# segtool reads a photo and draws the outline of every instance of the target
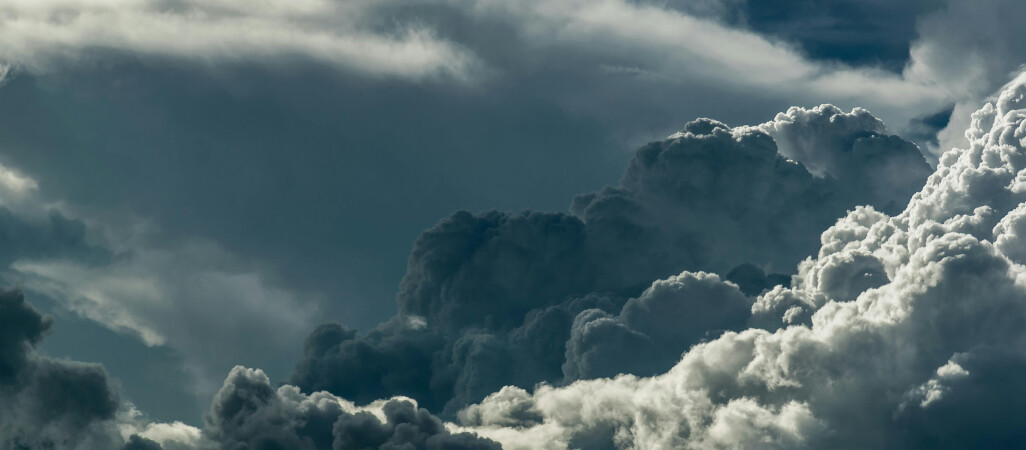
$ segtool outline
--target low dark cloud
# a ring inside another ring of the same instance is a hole
[[[499,449],[498,443],[469,433],[450,431],[443,422],[408,398],[374,401],[362,407],[324,392],[304,396],[294,385],[275,389],[263,371],[237,367],[230,373],[212,402],[202,430],[178,422],[166,424],[150,421],[134,412],[132,405],[122,400],[115,383],[100,365],[51,358],[37,354],[35,350],[53,322],[26,303],[20,291],[7,290],[0,294],[0,447],[15,449],[57,449],[190,450],[279,448],[320,450],[365,449]],[[323,326],[318,332],[329,333]]]
[[[35,354],[34,349],[51,325],[51,320],[43,316],[25,302],[21,291],[7,290],[0,292],[0,446],[7,448],[117,448],[120,438],[112,423],[120,404],[116,390],[110,383],[104,369],[99,365],[52,359]]]
[[[732,127],[706,118],[687,124],[682,132],[639,149],[618,186],[575,197],[569,213],[457,212],[420,236],[410,255],[408,268],[397,296],[399,315],[363,336],[335,324],[322,327],[309,338],[305,355],[288,381],[308,392],[324,390],[363,402],[393,394],[414,397],[432,410],[451,414],[505,385],[530,387],[539,382],[561,382],[620,373],[653,374],[668,369],[688,347],[725,330],[744,328],[752,302],[745,297],[787,282],[787,276],[771,273],[790,270],[819,245],[819,234],[853,206],[866,203],[894,213],[921,186],[930,170],[915,145],[886,133],[882,123],[862,109],[847,113],[828,105],[812,109],[794,108],[759,127]],[[713,287],[683,274],[679,282],[659,281],[685,270],[710,270],[738,280],[743,287],[721,288],[720,278],[710,275]]]
[[[122,450],[162,450],[162,446],[158,443],[152,440],[135,435],[131,435],[129,439],[122,448]]]
[[[291,385],[274,390],[263,371],[236,367],[229,375],[220,391],[215,397],[206,420],[206,433],[224,448],[278,448],[301,449],[399,449],[404,448],[434,450],[441,449],[491,450],[501,448],[497,443],[466,433],[451,433],[439,419],[409,400],[399,399],[380,401],[359,411],[350,403],[323,392],[307,396]]]

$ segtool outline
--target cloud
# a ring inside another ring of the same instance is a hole
[[[582,376],[604,375],[584,356],[590,350],[631,367],[619,371],[655,371],[624,360],[626,349],[644,349],[646,340],[668,348],[652,350],[661,359],[685,352],[666,373],[649,377],[626,373],[612,377],[497,388],[480,401],[454,413],[460,424],[446,424],[409,399],[393,398],[358,406],[333,394],[290,385],[273,388],[263,371],[235,367],[215,397],[203,429],[132,420],[99,366],[48,359],[31,352],[50,324],[16,295],[1,298],[0,323],[12,323],[0,349],[0,368],[11,374],[0,392],[16,399],[3,405],[23,405],[16,418],[0,421],[13,431],[2,435],[34,444],[81,442],[103,446],[140,445],[174,448],[156,434],[199,436],[186,445],[321,447],[388,446],[494,448],[652,448],[703,447],[750,448],[924,446],[953,447],[1006,445],[1021,441],[1023,427],[1014,414],[1023,404],[1018,373],[1023,365],[1026,267],[1018,244],[1026,215],[1026,75],[973,115],[969,147],[944,153],[936,170],[903,209],[890,197],[883,205],[855,207],[820,235],[819,251],[800,262],[790,285],[761,288],[767,276],[743,264],[730,271],[760,295],[755,300],[717,274],[689,271],[655,282],[639,295],[630,295],[628,286],[641,272],[603,278],[581,288],[568,284],[528,289],[535,301],[515,290],[530,283],[560,280],[546,272],[581,268],[583,262],[560,259],[588,242],[648,243],[638,230],[663,238],[669,226],[591,228],[598,218],[641,218],[634,224],[658,225],[693,214],[666,214],[666,204],[714,215],[716,210],[681,194],[703,188],[723,194],[726,212],[741,195],[718,187],[716,168],[748,169],[782,185],[796,178],[849,202],[858,194],[878,201],[885,190],[847,188],[843,180],[867,180],[858,172],[877,165],[839,162],[826,143],[839,142],[868,159],[891,155],[901,164],[909,147],[880,135],[858,111],[823,122],[841,129],[789,134],[781,130],[823,125],[797,111],[776,121],[782,128],[730,127],[708,119],[689,123],[683,132],[640,149],[619,186],[581,197],[572,214],[458,213],[424,235],[411,256],[412,279],[399,292],[400,315],[365,336],[336,324],[320,327],[306,342],[307,368],[328,362],[306,382],[319,383],[341,368],[373,392],[407,389],[406,382],[467,402],[479,395],[509,367],[507,376],[544,381],[550,372],[517,371],[524,354],[540,354],[532,363],[551,370],[554,342],[572,342],[565,349]],[[629,264],[644,260],[611,245],[608,256],[582,268],[595,274],[624,254]],[[408,350],[419,379],[390,372]],[[62,411],[55,429],[46,428],[32,411]],[[680,325],[688,316],[703,318],[702,329]],[[802,156],[807,141],[826,152]],[[818,177],[799,162],[804,157],[823,172]],[[598,199],[606,203],[603,216],[589,210]],[[903,173],[917,173],[923,161],[915,159]],[[879,146],[878,151],[857,151],[866,142]],[[849,117],[861,128],[851,139]],[[839,114],[824,106],[815,114]],[[597,338],[585,338],[590,323]]]
[[[40,2],[18,1],[7,3],[2,9],[0,43],[5,49],[0,55],[2,61],[36,72],[47,72],[61,65],[86,63],[112,50],[147,56],[166,56],[215,63],[254,60],[276,60],[286,65],[290,59],[306,58],[369,75],[421,79],[444,76],[460,79],[471,78],[476,59],[458,45],[436,38],[430,30],[409,23],[387,33],[360,27],[363,10],[318,0],[292,2],[271,0],[249,5],[221,1],[217,2],[129,0],[109,2],[74,2],[62,0],[49,0]]]
[[[971,114],[988,101],[994,101],[989,96],[1000,89],[1010,77],[1020,70],[1026,54],[1026,45],[1022,45],[1024,33],[1013,18],[1026,12],[1022,3],[996,0],[976,1],[948,0],[941,3],[941,8],[919,17],[916,23],[917,38],[911,44],[909,61],[903,72],[903,78],[915,82],[933,85],[938,92],[945,90],[954,106],[950,122],[938,135],[938,144],[926,146],[928,150],[937,156],[954,147],[965,147],[969,143],[962,133],[970,126]]]
[[[121,398],[115,383],[100,365],[48,358],[35,352],[35,348],[53,322],[25,302],[21,291],[0,292],[0,446],[7,448],[29,448],[81,449],[116,448],[127,450],[211,450],[215,448],[353,449],[358,448],[499,449],[498,443],[468,433],[451,431],[450,427],[408,398],[392,398],[360,407],[325,392],[305,395],[292,385],[273,389],[264,371],[237,366],[229,374],[213,400],[203,428],[199,429],[178,422],[164,423],[150,421]]]
[[[57,311],[70,311],[113,331],[137,338],[149,346],[166,346],[182,354],[190,378],[187,388],[204,401],[217,390],[221,375],[234,365],[224,359],[285,368],[292,363],[291,353],[312,324],[317,298],[273,286],[259,267],[250,264],[215,243],[184,237],[171,244],[164,240],[162,231],[150,222],[128,215],[114,218],[59,200],[49,200],[41,191],[37,180],[0,164],[0,276],[7,285],[17,285],[33,295],[45,296]],[[274,337],[258,330],[276,328]]]
[[[282,386],[275,391],[263,371],[236,367],[228,376],[222,388],[215,397],[206,420],[206,433],[226,448],[359,449],[396,448],[441,449],[501,449],[497,443],[468,433],[451,433],[444,423],[408,399],[398,398],[376,402],[363,408],[356,408],[353,404],[323,392],[306,396],[293,386]]]
[[[152,440],[136,435],[132,435],[122,448],[122,450],[162,450],[162,446],[158,443]]]
[[[568,381],[615,376],[622,373],[630,373],[648,376],[664,372],[678,360],[682,352],[702,339],[719,335],[722,331],[743,329],[750,313],[751,302],[736,285],[725,283],[715,274],[685,272],[680,275],[657,281],[639,296],[626,302],[619,314],[612,316],[601,310],[591,309],[577,315],[566,348],[566,360],[563,365],[564,378]]]
[[[0,394],[0,446],[8,448],[112,448],[120,438],[112,424],[120,404],[117,391],[109,384],[105,370],[98,365],[52,359],[35,354],[34,349],[52,323],[26,303],[21,292],[6,290],[0,294]]]
[[[569,213],[457,212],[420,236],[410,254],[408,268],[397,295],[399,315],[363,336],[336,324],[320,328],[309,338],[303,357],[288,381],[308,392],[324,390],[363,402],[390,395],[406,395],[447,416],[507,384],[528,388],[541,381],[556,383],[619,373],[654,374],[668,369],[688,347],[724,330],[744,328],[752,303],[745,297],[787,282],[786,275],[765,275],[763,268],[787,272],[817,248],[819,233],[856,204],[869,203],[888,211],[897,211],[925,180],[930,170],[914,144],[886,134],[883,124],[863,109],[846,113],[828,105],[808,110],[797,107],[758,127],[733,127],[705,118],[687,124],[682,132],[639,148],[618,186],[575,197]],[[745,285],[725,287],[715,274],[692,275],[651,283],[684,270],[703,270],[727,274]]]
[[[497,392],[460,415],[466,426],[511,448],[538,448],[540,442],[559,449],[574,441],[597,439],[617,448],[702,447],[822,448],[1003,446],[1022,439],[1022,424],[1014,413],[1023,401],[1019,370],[1024,340],[1021,324],[1026,317],[1024,277],[1026,271],[1012,247],[1026,196],[1017,179],[1025,167],[1026,81],[1021,77],[1000,94],[997,102],[974,113],[969,147],[948,152],[940,160],[940,166],[902,212],[892,217],[864,207],[854,211],[824,233],[820,254],[801,263],[792,288],[779,287],[761,296],[752,308],[758,314],[773,310],[778,325],[728,333],[692,348],[667,373],[649,378],[630,376],[581,381],[562,387],[541,386],[532,393],[512,388]],[[789,304],[806,312],[777,314]]]
[[[825,60],[812,31],[786,33],[773,26],[790,20],[805,25],[824,21],[817,13],[812,18],[773,14],[772,7],[738,6],[735,2],[563,1],[559,2],[527,1],[515,5],[489,0],[434,0],[411,2],[262,1],[257,7],[228,1],[215,2],[136,0],[89,2],[49,0],[42,2],[17,1],[5,6],[6,19],[0,38],[2,60],[35,74],[82,69],[128,58],[185,60],[201,66],[248,65],[276,68],[299,66],[295,62],[314,61],[367,77],[410,81],[435,80],[502,90],[509,80],[532,80],[541,75],[553,87],[577,83],[608,88],[597,98],[594,90],[531,87],[535,95],[551,95],[556,105],[580,115],[612,122],[625,116],[608,108],[626,100],[625,109],[659,110],[656,115],[680,109],[666,101],[668,91],[699,98],[689,91],[696,83],[714,90],[738,92],[803,104],[836,103],[865,105],[893,123],[901,123],[951,102],[952,92],[933,89],[931,78],[893,73],[855,55],[849,59],[860,67]],[[844,17],[871,17],[894,33],[860,33],[859,37],[901,34],[895,42],[883,42],[891,67],[897,51],[903,59],[915,14],[935,7],[916,3],[913,7],[876,7],[846,4],[838,7]],[[663,124],[657,129],[631,130],[630,140],[666,128]],[[836,37],[827,47],[844,47]],[[780,19],[763,21],[760,13]],[[639,100],[659,104],[645,107]]]
[[[903,138],[888,134],[884,123],[864,109],[856,107],[848,114],[828,104],[810,109],[792,108],[759,127],[775,138],[780,154],[803,163],[812,173],[822,176],[827,175],[838,179],[840,187],[847,196],[855,197],[857,203],[873,205],[882,210],[893,213],[904,207],[904,201],[917,191],[932,170],[923,160],[923,156],[916,145]]]

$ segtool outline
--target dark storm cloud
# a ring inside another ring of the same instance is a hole
[[[402,398],[373,402],[363,408],[324,392],[305,396],[294,386],[273,388],[263,371],[235,367],[212,402],[202,431],[180,423],[166,424],[150,422],[131,411],[132,405],[122,402],[114,384],[100,365],[48,358],[34,351],[53,322],[26,303],[21,291],[0,291],[0,447],[16,449],[49,449],[198,450],[252,448],[324,449],[329,450],[408,448],[423,449],[499,449],[499,444],[469,433],[451,432],[442,421],[408,399]],[[319,332],[323,335],[332,332],[323,327]]]
[[[408,400],[394,399],[370,405],[368,410],[358,410],[351,404],[323,392],[305,396],[294,387],[284,386],[275,391],[262,371],[236,367],[229,375],[220,391],[215,397],[206,421],[206,433],[224,448],[277,448],[300,449],[397,449],[404,448],[434,450],[451,449],[490,450],[502,448],[496,443],[467,433],[450,433],[441,420]]]
[[[302,358],[288,381],[311,391],[327,390],[332,392],[348,394],[348,398],[359,403],[364,403],[393,395],[404,395],[416,398],[427,405],[443,405],[447,398],[436,398],[433,387],[432,368],[435,363],[435,354],[445,348],[446,342],[439,333],[420,324],[411,324],[400,318],[395,318],[360,336],[354,331],[337,324],[328,324],[318,327],[307,339]]]
[[[732,128],[707,118],[686,124],[684,131],[639,149],[618,186],[574,198],[570,213],[456,213],[422,234],[415,244],[397,297],[399,315],[363,336],[336,325],[323,326],[309,338],[305,355],[288,381],[307,391],[325,390],[363,402],[386,395],[408,395],[434,410],[450,413],[506,385],[529,387],[541,381],[556,382],[622,373],[656,374],[670,367],[691,345],[725,330],[744,328],[752,304],[736,285],[725,289],[716,275],[699,280],[683,274],[678,281],[656,281],[688,269],[730,273],[752,296],[787,280],[783,275],[768,275],[754,265],[787,271],[819,245],[819,233],[856,204],[868,203],[891,212],[923,183],[930,169],[913,144],[885,133],[882,123],[863,110],[846,113],[827,105],[809,110],[796,108],[761,126]],[[800,162],[805,158],[820,174],[814,175]]]
[[[120,405],[116,391],[109,382],[105,371],[99,365],[52,359],[35,354],[34,349],[52,323],[26,303],[20,291],[6,290],[0,293],[0,401],[0,446],[7,448],[115,448],[120,440],[112,421]]]
[[[137,435],[132,435],[122,448],[122,450],[162,450],[162,446],[158,443],[149,439],[144,438]]]
[[[951,421],[950,410],[1018,407],[1017,396],[994,398],[979,388],[1008,381],[1003,371],[1017,369],[1018,350],[1001,341],[1012,334],[1000,318],[1021,322],[1017,291],[1000,273],[1017,271],[1021,261],[1022,210],[1007,211],[1023,188],[1018,171],[1012,120],[973,127],[980,146],[964,161],[945,160],[943,167],[964,176],[941,176],[912,213],[896,217],[927,171],[911,143],[889,135],[867,112],[792,110],[758,130],[734,129],[705,119],[688,125],[687,133],[645,147],[620,185],[577,198],[571,214],[458,213],[419,239],[398,301],[401,315],[365,335],[333,324],[316,330],[294,377],[305,389],[322,387],[366,401],[403,393],[449,415],[507,384],[524,387],[605,373],[661,371],[696,342],[688,366],[651,380],[629,377],[538,389],[533,396],[512,387],[469,409],[467,423],[513,440],[523,432],[522,446],[780,446],[908,443],[915,445],[1008,444],[1018,425],[981,412],[978,421]],[[166,246],[178,249],[182,236],[209,236],[241,255],[276,266],[258,275],[288,287],[372,298],[387,291],[403,269],[386,255],[402,255],[415,231],[454,207],[523,207],[589,188],[608,173],[583,173],[596,157],[701,109],[744,123],[788,102],[818,104],[835,92],[921,113],[923,98],[944,97],[959,89],[939,75],[978,69],[965,55],[985,61],[984,77],[1001,79],[1018,62],[1015,39],[1002,36],[989,14],[1014,22],[1015,10],[965,2],[924,26],[915,61],[943,70],[909,70],[913,81],[812,63],[801,56],[897,68],[912,17],[926,2],[795,3],[693,2],[685,9],[799,43],[799,50],[632,2],[522,3],[419,3],[326,11],[344,3],[269,2],[261,9],[183,2],[43,6],[7,15],[0,38],[2,54],[33,74],[10,82],[0,105],[4,151],[79,205],[151,216],[169,229]],[[207,432],[229,445],[478,445],[480,438],[445,432],[438,420],[402,399],[381,402],[379,411],[332,415],[337,397],[271,388],[258,371],[241,378],[233,371],[210,415]],[[284,322],[259,345],[242,333],[268,324],[231,308],[185,308],[188,329],[170,340],[271,352],[265,345],[287,341]],[[80,254],[81,232],[51,218],[27,233],[20,218],[7,228],[10,248],[47,258]],[[643,288],[677,278],[683,268],[723,273],[748,296],[773,289],[758,300],[745,299],[730,285],[706,279],[714,295],[646,298]],[[82,399],[103,389],[75,390],[78,378],[107,383],[95,366],[61,362],[73,375],[38,378]],[[644,307],[721,312],[701,328],[673,329],[660,314],[643,314]],[[959,303],[984,291],[1004,315],[976,317],[963,346],[956,317],[980,305]],[[431,84],[438,79],[472,81],[481,61],[499,72],[487,94]],[[253,283],[186,297],[201,307],[228,293],[285,303]],[[339,307],[358,329],[392,308],[369,303]],[[296,78],[238,74],[242,59],[304,73]],[[172,273],[210,255],[199,252],[170,264],[124,264],[145,273]],[[754,329],[716,339],[709,334],[740,327],[739,301],[755,301]],[[162,292],[208,280],[186,274],[154,283]],[[179,59],[240,65],[198,75]],[[88,80],[52,74],[69,54]],[[797,261],[811,252],[815,258],[801,264],[794,288],[776,287]],[[913,368],[873,358],[913,349]],[[860,202],[887,213],[859,208],[816,242],[820,231]],[[339,77],[308,74],[322,69],[295,54],[342,70]],[[234,392],[256,399],[233,416]],[[626,358],[639,348],[659,356],[636,363]],[[164,441],[148,434],[125,445],[147,446]],[[907,435],[877,417],[898,417]],[[56,402],[30,388],[31,401]],[[563,373],[569,342],[574,370]],[[94,59],[97,46],[119,56]],[[994,178],[958,185],[988,171]],[[213,340],[204,329],[227,330]],[[893,376],[879,381],[865,369]],[[917,330],[894,331],[894,321]],[[846,417],[854,409],[873,417]],[[229,350],[205,354],[216,361]]]
[[[2,5],[0,71],[8,75],[0,96],[0,141],[5,161],[37,177],[48,197],[91,212],[93,221],[113,222],[126,216],[143,218],[161,231],[143,247],[190,248],[182,241],[207,240],[225,251],[216,255],[132,253],[138,259],[104,272],[38,265],[31,275],[57,299],[80,306],[76,311],[115,330],[176,349],[209,396],[223,372],[236,363],[261,367],[276,379],[293,365],[289,351],[314,324],[298,313],[274,340],[248,332],[274,323],[266,319],[317,304],[323,314],[364,332],[396,312],[391,298],[404,272],[406,255],[417,234],[456,209],[561,210],[573,194],[591,191],[615,178],[637,143],[672,132],[686,119],[708,114],[735,123],[752,123],[793,104],[866,104],[880,117],[907,117],[935,104],[938,93],[894,75],[818,63],[787,44],[736,28],[681,14],[661,2],[408,2],[267,1],[261,8],[178,0],[111,3],[21,2]],[[215,288],[182,269],[226,254],[238,258],[220,267]],[[161,299],[143,302],[109,291],[124,277],[153,287]],[[701,259],[695,242],[683,236],[664,250]],[[123,317],[103,316],[108,309],[82,299],[83,291],[103,294]],[[647,286],[648,261],[634,276],[629,295],[635,295]],[[178,315],[139,306],[175,303]],[[212,326],[211,317],[236,317],[232,326]],[[516,305],[508,327],[517,327],[525,305]],[[675,274],[679,261],[669,261],[657,276]],[[249,284],[232,285],[241,271]]]

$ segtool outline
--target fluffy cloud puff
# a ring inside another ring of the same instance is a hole
[[[1016,245],[1026,194],[1022,181],[1026,174],[1026,79],[1021,77],[1001,94],[996,104],[978,110],[966,135],[971,146],[945,153],[937,170],[901,213],[891,217],[867,207],[852,212],[823,234],[819,255],[803,262],[791,288],[778,287],[762,295],[753,305],[753,320],[764,319],[763,326],[726,334],[695,346],[667,373],[647,379],[630,376],[582,381],[563,387],[542,386],[531,393],[515,388],[505,388],[459,414],[465,425],[512,448],[567,447],[583,442],[602,442],[613,448],[847,448],[928,446],[938,448],[999,447],[1021,442],[1025,425],[1017,412],[1024,402],[1020,373],[1026,341],[1021,324],[1026,320],[1026,272]]]
[[[906,202],[930,172],[914,144],[886,134],[882,123],[862,109],[846,113],[828,105],[811,109],[794,108],[759,127],[731,127],[707,118],[688,123],[683,131],[639,149],[618,186],[574,198],[570,213],[457,213],[425,232],[416,242],[397,296],[399,315],[363,337],[336,324],[323,327],[311,336],[304,357],[289,381],[308,392],[324,390],[362,402],[396,394],[414,397],[433,410],[451,413],[505,385],[528,387],[542,381],[554,382],[623,372],[651,374],[667,370],[690,345],[724,330],[744,328],[750,303],[736,285],[725,291],[714,276],[682,275],[672,294],[661,294],[670,281],[650,283],[686,269],[728,274],[751,296],[787,280],[783,275],[766,276],[762,268],[788,271],[815,250],[819,233],[856,204],[871,204],[890,212]],[[622,361],[636,344],[651,349],[653,357]],[[685,313],[692,318],[672,325],[659,315],[671,312]]]

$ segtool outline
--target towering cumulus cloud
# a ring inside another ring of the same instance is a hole
[[[828,104],[811,109],[794,108],[757,127],[731,127],[707,118],[688,123],[683,131],[639,149],[618,185],[574,198],[569,213],[456,213],[423,234],[415,244],[397,296],[399,315],[364,336],[335,324],[323,326],[310,336],[304,356],[289,381],[307,392],[325,390],[360,403],[395,395],[406,395],[447,416],[507,384],[528,388],[541,381],[553,383],[620,373],[653,374],[667,370],[689,346],[726,330],[741,330],[746,326],[753,296],[788,279],[765,272],[792,272],[796,264],[816,250],[819,234],[856,205],[868,204],[895,214],[931,173],[916,145],[887,133],[882,123],[863,109],[846,113]],[[682,270],[707,271],[655,283]],[[724,277],[739,286],[724,286]]]
[[[873,448],[1003,448],[1026,440],[1026,424],[1020,412],[1026,401],[1022,372],[1026,365],[1026,270],[1022,239],[1026,216],[1026,76],[1005,88],[996,103],[974,113],[966,147],[945,153],[937,170],[901,213],[891,216],[870,207],[858,207],[822,234],[820,252],[801,263],[791,287],[777,287],[759,296],[751,306],[750,327],[693,346],[667,373],[647,378],[629,375],[581,381],[561,387],[539,386],[533,393],[509,386],[458,414],[465,425],[504,444],[504,448]],[[684,274],[653,285],[679,283],[683,277],[717,282],[704,274]],[[721,282],[723,292],[733,287]]]

